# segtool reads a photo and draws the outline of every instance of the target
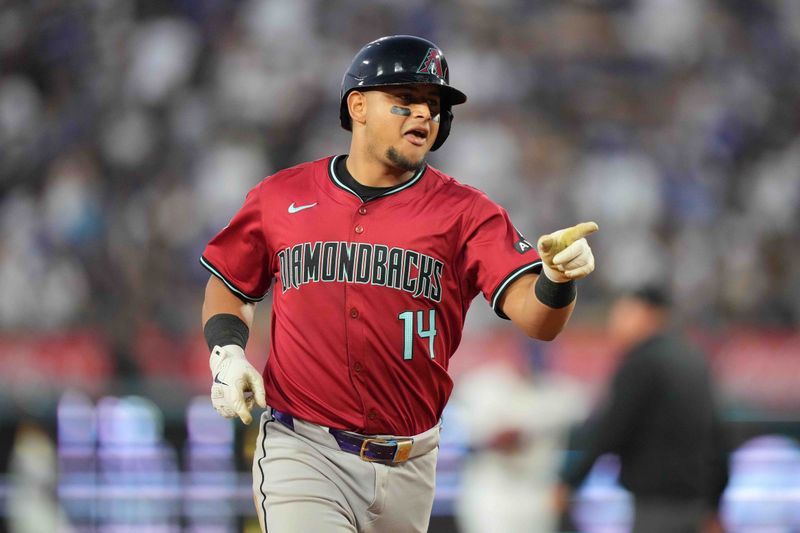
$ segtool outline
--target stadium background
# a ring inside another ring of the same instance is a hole
[[[250,430],[215,417],[207,404],[207,352],[199,332],[199,310],[207,274],[196,261],[207,240],[226,223],[254,182],[283,167],[347,150],[349,137],[337,124],[339,81],[358,47],[382,34],[413,33],[439,42],[451,66],[451,82],[470,96],[458,110],[447,146],[431,158],[433,165],[483,190],[508,209],[519,229],[529,237],[582,220],[596,219],[602,230],[591,239],[599,268],[581,287],[581,302],[567,333],[551,344],[536,343],[511,332],[476,300],[454,373],[466,372],[476,353],[513,352],[579,380],[590,393],[601,389],[616,357],[601,329],[609,300],[617,290],[654,280],[669,283],[681,320],[710,351],[737,452],[722,515],[732,531],[800,531],[800,236],[800,4],[794,0],[449,0],[445,1],[243,0],[5,0],[0,9],[0,532],[91,531],[237,532],[252,526],[248,465]],[[580,497],[590,512],[571,518],[588,531],[619,531],[628,516],[625,495],[611,483],[611,467],[599,470]],[[453,531],[452,510],[464,448],[457,423],[446,424],[433,531]],[[267,301],[247,353],[257,362],[266,358]]]

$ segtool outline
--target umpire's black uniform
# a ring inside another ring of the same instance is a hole
[[[662,531],[672,533],[697,531],[696,525],[707,513],[715,511],[728,480],[728,457],[721,424],[715,407],[709,368],[705,358],[675,334],[659,333],[636,346],[627,353],[613,379],[608,402],[587,426],[585,452],[580,459],[565,469],[564,481],[574,489],[580,485],[597,458],[604,453],[618,454],[621,462],[620,483],[633,494],[635,501],[634,533],[657,533]]]

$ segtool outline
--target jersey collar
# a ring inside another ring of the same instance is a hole
[[[335,169],[337,160],[344,156],[338,155],[330,158],[328,165],[328,171],[331,181],[338,187],[343,190],[348,192],[360,200],[361,199],[357,192],[343,182],[336,173]],[[427,164],[423,164],[414,176],[409,180],[377,196],[372,200],[389,196],[411,187],[420,181],[427,168]]]

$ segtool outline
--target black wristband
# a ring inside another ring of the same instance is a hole
[[[535,284],[535,294],[538,300],[547,306],[555,309],[559,309],[567,306],[575,300],[577,293],[577,287],[575,281],[571,280],[563,283],[556,283],[552,281],[542,272],[537,280]]]
[[[208,319],[204,327],[204,335],[210,351],[216,345],[221,346],[232,344],[245,348],[249,337],[249,328],[238,316],[231,314],[217,314]]]

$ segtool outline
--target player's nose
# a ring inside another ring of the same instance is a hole
[[[424,102],[416,103],[411,105],[412,113],[412,117],[417,118],[421,118],[425,120],[431,119],[433,115],[429,104]]]

